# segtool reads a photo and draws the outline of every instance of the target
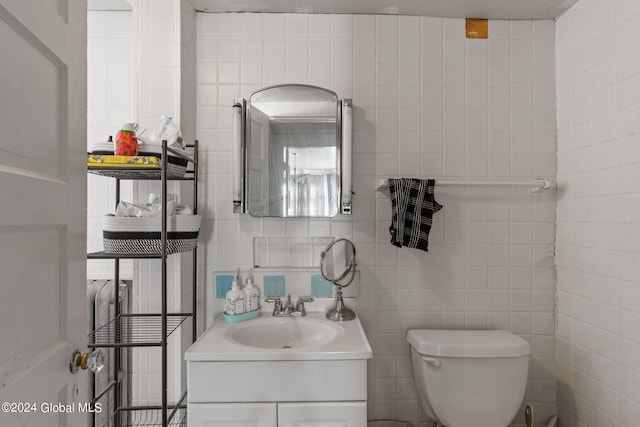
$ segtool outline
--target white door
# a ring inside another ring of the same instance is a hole
[[[72,375],[69,370],[69,361],[75,348],[86,350],[86,28],[86,0],[0,0],[0,402],[5,402],[0,413],[0,425],[16,427],[86,426],[87,414],[80,411],[79,404],[87,401],[88,373]]]

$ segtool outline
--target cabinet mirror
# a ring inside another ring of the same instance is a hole
[[[237,99],[234,106],[235,154],[236,172],[234,195],[234,212],[247,212],[254,217],[332,217],[339,213],[351,213],[351,100],[339,100],[335,92],[308,85],[292,84],[268,87],[253,93],[248,100]]]

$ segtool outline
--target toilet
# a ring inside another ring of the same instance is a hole
[[[416,387],[423,409],[428,416],[446,427],[506,427],[511,423],[522,403],[526,385],[530,350],[530,346],[527,341],[507,331],[500,330],[478,331],[413,329],[407,332],[407,340],[411,346],[412,364]]]

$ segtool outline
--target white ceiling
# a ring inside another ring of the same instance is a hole
[[[554,18],[560,15],[574,4],[578,0],[190,0],[196,10],[211,12],[274,12],[376,14],[393,14],[464,18],[511,19],[545,19]]]

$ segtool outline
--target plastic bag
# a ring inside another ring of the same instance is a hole
[[[151,131],[148,137],[144,137],[143,140],[145,144],[157,145],[161,145],[163,140],[166,140],[168,145],[177,148],[184,149],[182,141],[181,132],[171,117],[165,116],[161,116],[160,119]]]
[[[178,194],[172,193],[167,193],[167,199],[169,203],[173,203],[175,206],[175,215],[189,215],[194,213],[189,205],[179,205],[179,199]],[[161,203],[162,198],[160,193],[150,193],[148,199],[148,204],[157,203]]]
[[[115,217],[136,217],[140,218],[145,217],[162,217],[162,203],[158,202],[146,204],[135,204],[122,201],[117,206]],[[172,200],[167,203],[167,212],[169,216],[176,214],[175,204]]]

